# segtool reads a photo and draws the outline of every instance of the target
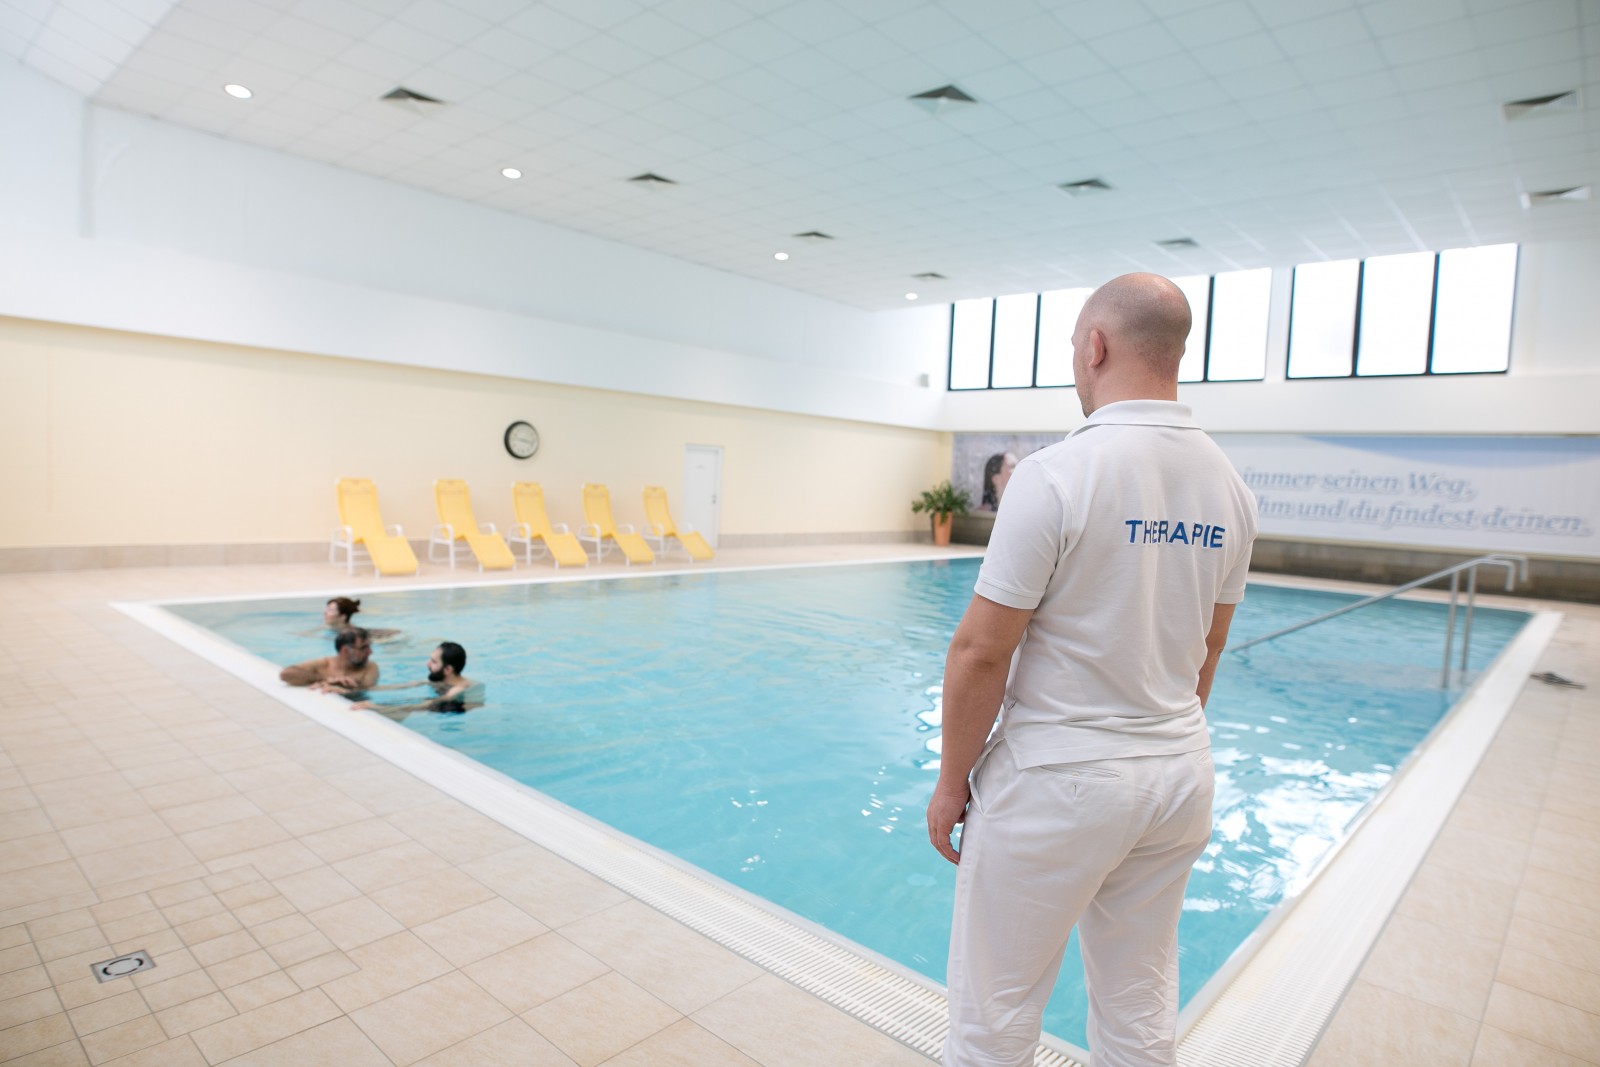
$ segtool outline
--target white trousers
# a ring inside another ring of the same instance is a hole
[[[1209,751],[1094,761],[1020,769],[1003,739],[984,752],[973,774],[973,793],[962,834],[948,972],[950,1028],[945,1050],[945,1067],[1020,1067],[1031,1062],[1042,1019],[1074,923],[1078,925],[1088,993],[1088,1040],[1095,1067],[1166,1067],[1175,1063],[1178,961],[1176,931],[1189,871],[1210,838],[1213,770]]]

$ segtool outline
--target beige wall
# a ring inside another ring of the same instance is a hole
[[[280,543],[326,540],[336,520],[332,483],[342,475],[374,478],[387,522],[403,524],[409,537],[424,537],[434,520],[430,485],[437,476],[469,480],[479,521],[510,522],[509,483],[521,479],[543,482],[553,521],[581,522],[577,485],[588,479],[609,484],[618,521],[643,522],[640,488],[661,483],[675,501],[681,493],[685,444],[723,446],[722,534],[896,533],[925,527],[908,509],[915,492],[949,474],[949,434],[467,374],[419,369],[0,318],[0,546]],[[541,450],[531,461],[516,462],[501,447],[503,429],[515,419],[528,419],[542,432]]]

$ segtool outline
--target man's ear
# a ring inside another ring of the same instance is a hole
[[[1104,333],[1098,328],[1092,328],[1089,336],[1090,348],[1090,355],[1088,362],[1089,367],[1098,368],[1106,358],[1106,339]]]

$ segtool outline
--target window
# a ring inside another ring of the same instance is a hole
[[[995,299],[991,388],[1031,387],[1034,383],[1034,361],[1039,302],[1038,294],[1023,294]]]
[[[1213,280],[1206,380],[1215,381],[1262,380],[1265,374],[1272,273],[1270,267],[1219,274]]]
[[[1074,385],[1071,338],[1079,315],[1092,289],[1078,288],[959,302],[951,305],[950,390],[1063,387]],[[1209,277],[1196,276],[1173,279],[1190,302],[1193,323],[1180,368],[1180,382],[1258,380],[1263,378],[1271,285],[1271,269],[1259,269]]]
[[[1423,373],[1427,368],[1436,259],[1432,253],[1413,253],[1368,259],[1362,270],[1362,296],[1357,348],[1356,374],[1362,376]]]
[[[949,385],[950,390],[987,388],[989,384],[989,356],[992,338],[994,300],[965,300],[952,304],[952,318]]]
[[[1093,290],[1089,288],[1049,291],[1040,295],[1040,306],[1037,349],[1038,357],[1036,385],[1040,387],[1074,385],[1072,337],[1078,317],[1086,300]]]
[[[1292,290],[1288,366],[1289,378],[1350,376],[1353,357],[1353,333],[1361,263],[1357,259],[1300,265],[1294,269]]]
[[[1298,266],[1295,271],[1290,326],[1288,377],[1298,378],[1506,372],[1508,365],[1518,246],[1509,244],[1432,253],[1425,252]]]
[[[1517,264],[1517,245],[1510,244],[1442,252],[1439,256],[1434,341],[1429,371],[1436,374],[1503,372],[1508,369],[1510,339]]]

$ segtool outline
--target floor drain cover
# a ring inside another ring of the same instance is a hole
[[[108,960],[93,964],[91,968],[97,980],[101,983],[152,968],[156,966],[147,951],[142,950]]]

